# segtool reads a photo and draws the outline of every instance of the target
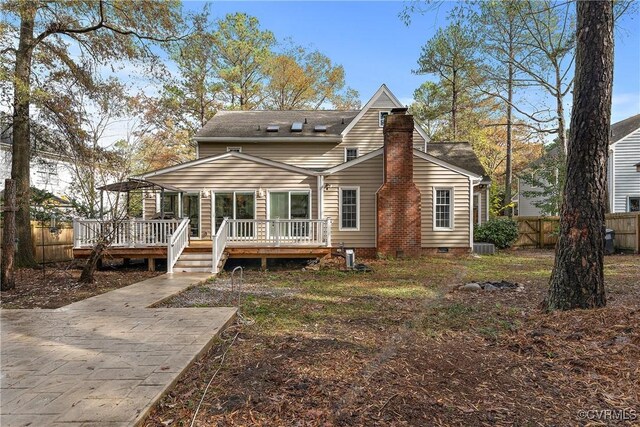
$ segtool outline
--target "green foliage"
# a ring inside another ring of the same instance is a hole
[[[508,218],[494,218],[483,224],[475,228],[474,235],[475,236],[474,241],[492,243],[499,248],[506,248],[513,244],[518,239],[518,225],[516,221]]]

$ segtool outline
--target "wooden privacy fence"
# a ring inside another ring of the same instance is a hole
[[[514,246],[527,247],[548,248],[556,245],[559,226],[559,217],[555,216],[543,217],[521,216],[513,218],[518,222],[519,237]],[[613,213],[605,215],[606,221],[606,228],[615,230],[615,248],[621,250],[628,250],[636,253],[640,253],[640,212],[630,212],[628,213]]]
[[[57,223],[58,233],[52,233],[50,229],[49,221],[45,221],[44,225],[39,221],[31,221],[31,229],[34,246],[33,249],[36,260],[39,264],[43,262],[43,252],[45,263],[68,261],[73,259],[73,229],[71,223],[61,222]],[[2,237],[2,227],[0,222],[0,242]]]

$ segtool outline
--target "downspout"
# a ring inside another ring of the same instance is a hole
[[[318,175],[317,178],[317,217],[319,220],[324,219],[324,211],[323,207],[324,201],[324,194],[323,196],[324,188],[324,175]]]
[[[469,236],[469,246],[472,253],[473,251],[474,234],[473,219],[473,187],[481,182],[483,178],[479,178],[474,184],[474,179],[471,177],[469,177]]]

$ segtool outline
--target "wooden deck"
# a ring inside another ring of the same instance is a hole
[[[262,267],[266,268],[267,259],[302,258],[322,258],[331,255],[331,248],[327,247],[302,247],[298,246],[284,247],[246,246],[229,246],[225,248],[228,258],[245,259],[261,259]],[[157,246],[153,247],[110,247],[105,250],[105,256],[116,258],[131,259],[149,259],[149,269],[155,269],[155,259],[166,259],[167,255],[167,248],[162,246]],[[202,241],[192,240],[183,252],[212,253],[212,241]],[[74,258],[88,258],[93,248],[76,248],[72,250]]]

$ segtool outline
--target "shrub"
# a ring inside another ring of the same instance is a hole
[[[474,240],[478,242],[483,242],[492,243],[499,248],[505,248],[510,246],[518,239],[518,225],[516,221],[508,218],[496,218],[488,220],[489,221],[476,227],[474,236],[475,236]]]

